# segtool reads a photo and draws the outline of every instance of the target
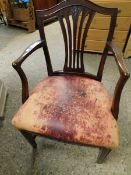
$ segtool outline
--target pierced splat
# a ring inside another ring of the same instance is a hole
[[[48,75],[70,74],[79,74],[79,75],[83,73],[84,75],[85,76],[101,81],[102,76],[104,67],[104,65],[108,52],[108,48],[107,44],[105,44],[104,52],[103,52],[97,73],[97,75],[91,74],[85,71],[83,57],[84,50],[85,44],[86,41],[88,36],[87,34],[95,14],[98,13],[110,16],[111,18],[107,41],[106,43],[111,41],[112,41],[113,36],[116,23],[117,11],[117,9],[113,8],[107,8],[96,5],[88,0],[66,0],[64,1],[63,1],[57,5],[49,9],[45,10],[36,11],[37,17],[37,21],[41,40],[44,41],[43,49],[46,57],[46,61],[48,73]],[[46,40],[44,29],[44,21],[52,19],[53,18],[55,18],[59,22],[61,29],[63,37],[65,48],[65,59],[63,71],[53,71],[53,70]],[[84,32],[83,30],[84,27]]]
[[[64,71],[67,72],[84,72],[83,53],[76,52],[76,50],[79,50],[84,51],[85,40],[87,36],[88,30],[89,28],[95,13],[91,10],[83,7],[75,6],[73,7],[68,7],[68,9],[65,8],[64,10],[57,13],[63,36],[65,45],[65,58]],[[86,23],[86,24],[84,32],[82,34],[82,28],[85,21]],[[78,27],[78,20],[80,17],[81,14],[80,25],[80,27]],[[88,18],[85,17],[89,16],[88,17]],[[78,42],[77,40],[78,37]]]

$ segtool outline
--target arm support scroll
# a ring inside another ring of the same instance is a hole
[[[29,97],[29,93],[28,82],[27,78],[22,68],[21,69],[21,65],[25,60],[25,59],[35,51],[40,48],[43,47],[45,42],[43,41],[37,41],[31,45],[23,52],[21,56],[12,63],[13,68],[16,70],[20,77],[22,84],[22,103],[24,103],[27,99]]]
[[[109,48],[109,49],[113,54],[115,58],[116,63],[118,67],[120,74],[119,80],[118,80],[115,88],[113,100],[112,107],[112,112],[114,116],[117,120],[118,116],[119,110],[119,104],[122,91],[124,86],[126,82],[130,76],[130,75],[124,64],[123,57],[123,53],[121,51],[114,42],[108,42],[107,45]]]

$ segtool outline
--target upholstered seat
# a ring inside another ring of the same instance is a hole
[[[16,128],[33,132],[41,135],[50,137],[65,141],[99,146],[108,148],[112,149],[118,146],[118,129],[116,121],[113,116],[111,112],[111,108],[112,100],[102,83],[95,80],[90,79],[78,76],[52,76],[42,81],[38,84],[24,104],[22,105],[17,113],[13,118],[12,123]]]

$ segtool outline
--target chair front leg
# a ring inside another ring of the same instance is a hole
[[[22,130],[20,130],[21,133],[31,145],[34,149],[37,148],[37,143],[36,145],[35,138],[37,136],[35,136],[32,134],[26,131]]]
[[[111,149],[104,148],[100,148],[100,152],[97,159],[97,163],[102,164],[108,155],[111,151]]]

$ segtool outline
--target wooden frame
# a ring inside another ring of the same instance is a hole
[[[118,9],[114,8],[109,8],[101,7],[87,0],[68,0],[63,2],[47,10],[36,11],[37,17],[37,21],[41,40],[36,42],[29,47],[24,52],[17,60],[13,62],[13,66],[18,73],[21,79],[22,85],[22,102],[25,102],[29,96],[28,81],[24,72],[21,67],[21,66],[25,59],[35,51],[40,48],[42,48],[44,52],[45,56],[48,74],[50,76],[68,75],[77,75],[87,77],[101,82],[103,73],[105,61],[109,50],[113,53],[120,73],[120,77],[118,81],[115,89],[113,101],[112,106],[112,113],[115,119],[119,118],[118,117],[119,109],[119,104],[122,90],[126,82],[129,77],[129,74],[123,62],[123,58],[122,53],[112,41],[114,31],[115,27]],[[94,16],[96,12],[111,16],[111,20],[109,32],[106,45],[103,53],[101,59],[98,70],[97,75],[93,75],[89,73],[85,72],[83,58],[85,39],[88,32],[89,27]],[[57,19],[59,21],[63,35],[65,46],[65,62],[64,66],[63,71],[53,71],[49,52],[43,27],[44,27],[44,22],[52,17]],[[25,137],[34,148],[36,148],[35,137],[36,136],[33,132],[32,134],[25,131],[21,131]],[[104,148],[102,148],[99,156],[97,162],[102,163],[111,150]],[[78,34],[78,43],[76,47],[76,33],[77,23],[79,15],[82,11],[82,16]],[[83,36],[81,36],[82,26],[84,20],[87,15],[90,17],[88,18]],[[73,30],[71,31],[70,15],[72,15],[73,25]],[[66,30],[65,23],[63,22],[63,18],[66,20],[67,32]],[[80,42],[82,39],[82,43]]]

